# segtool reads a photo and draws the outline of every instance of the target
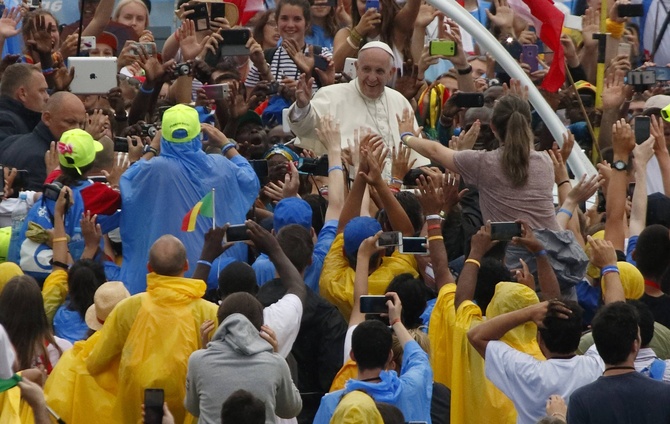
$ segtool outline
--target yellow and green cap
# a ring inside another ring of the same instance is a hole
[[[65,132],[57,144],[60,165],[63,167],[76,169],[79,174],[81,174],[81,168],[91,164],[95,159],[97,152],[103,150],[103,145],[94,139],[90,134],[83,130],[79,129],[74,129]]]
[[[192,107],[180,104],[166,110],[163,115],[162,120],[162,137],[169,142],[178,143],[183,143],[191,141],[199,135],[201,131],[201,127],[198,112]]]

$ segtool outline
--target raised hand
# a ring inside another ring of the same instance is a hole
[[[480,132],[481,124],[479,120],[476,120],[468,131],[464,133],[463,132],[457,136],[453,136],[449,143],[449,147],[457,151],[470,150],[474,147]]]
[[[89,249],[94,252],[98,250],[101,238],[102,238],[102,232],[100,224],[96,224],[97,216],[96,214],[91,215],[91,212],[87,210],[82,216],[80,222],[80,226],[86,249]]]
[[[341,138],[339,121],[337,121],[329,114],[325,114],[321,119],[320,128],[316,128],[317,135],[322,144],[326,147],[329,152],[335,150],[341,150]]]
[[[544,249],[543,245],[535,236],[530,225],[527,221],[523,220],[518,220],[522,228],[521,233],[521,237],[513,237],[512,241],[514,245],[515,244],[520,245],[524,247],[529,251],[534,254]]]
[[[64,66],[61,66],[55,70],[52,76],[54,83],[54,91],[66,91],[74,78],[75,72],[75,68],[74,66],[69,69]]]
[[[442,185],[442,175],[438,168],[437,172],[432,176],[425,177],[424,175],[420,175],[416,181],[417,189],[415,192],[418,196],[420,202],[425,215],[430,215],[439,214],[444,201]]]
[[[314,57],[313,46],[309,46],[307,55],[294,39],[283,39],[282,45],[288,54],[301,72],[307,74],[311,74],[312,70],[314,67]]]
[[[442,184],[443,194],[443,202],[441,210],[447,213],[451,212],[469,190],[467,188],[460,191],[458,190],[460,186],[460,175],[448,171],[444,176]]]
[[[495,25],[503,30],[509,31],[513,28],[514,13],[509,5],[506,0],[494,0],[496,11],[495,15],[491,13],[487,8],[486,13],[491,22]]]
[[[589,177],[585,173],[581,178],[577,184],[571,190],[568,194],[569,199],[576,204],[580,204],[593,196],[600,187],[603,181],[603,177],[597,173]]]
[[[302,108],[306,107],[310,103],[312,96],[312,86],[314,82],[314,78],[308,78],[306,74],[304,73],[299,77],[295,94],[296,98],[296,103],[298,107]]]
[[[59,51],[63,59],[64,60],[76,54],[77,49],[78,35],[79,34],[75,33],[67,36],[64,41],[62,41],[60,46]]]
[[[50,22],[46,24],[45,15],[35,17],[32,23],[32,27],[30,30],[30,38],[24,42],[32,49],[41,54],[47,54],[51,53],[54,47],[54,42],[50,34],[57,28],[54,28],[54,24]]]
[[[392,165],[391,168],[391,174],[394,179],[402,180],[407,173],[411,170],[415,163],[416,159],[409,160],[412,150],[408,147],[400,144],[397,149],[394,143],[391,152]]]
[[[589,8],[585,10],[585,14],[582,18],[582,31],[584,47],[591,48],[595,48],[599,42],[593,38],[593,35],[599,32],[599,10],[593,8]]]
[[[179,42],[180,47],[183,59],[186,61],[195,59],[202,51],[209,40],[210,36],[205,36],[199,43],[197,39],[194,22],[190,20],[185,20],[180,28],[175,34]]]
[[[616,265],[617,261],[617,255],[612,243],[610,241],[602,239],[595,239],[589,235],[587,239],[591,248],[589,257],[592,264],[597,267],[602,268],[609,265]]]
[[[519,97],[524,100],[528,100],[528,86],[522,86],[520,80],[512,78],[508,87],[506,83],[503,86],[503,95],[513,95]]]
[[[628,157],[635,147],[635,137],[630,125],[623,119],[621,119],[612,125],[613,145],[613,149],[616,156]]]
[[[654,148],[655,154],[668,155],[668,150],[667,145],[665,141],[665,125],[665,121],[658,117],[651,115],[651,136],[655,139]]]
[[[122,175],[128,168],[130,164],[127,153],[117,152],[111,172],[103,171],[108,183],[113,187],[118,186]]]
[[[18,26],[23,16],[19,7],[12,7],[4,10],[0,19],[0,39],[7,39],[19,34],[21,30]]]

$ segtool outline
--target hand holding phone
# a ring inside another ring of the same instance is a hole
[[[223,239],[223,243],[232,242],[240,242],[250,240],[250,237],[247,232],[247,228],[246,224],[241,224],[237,225],[230,225],[227,229]]]
[[[382,314],[388,312],[388,307],[386,306],[386,302],[391,299],[385,295],[362,295],[360,298],[360,312],[366,314]]]
[[[516,222],[492,222],[491,225],[491,240],[498,241],[511,241],[515,237],[521,237],[521,224]]]
[[[402,243],[399,247],[399,252],[404,254],[423,255],[429,255],[428,242],[426,237],[402,237]]]
[[[144,422],[146,424],[162,424],[163,416],[164,393],[163,389],[153,388],[146,388],[144,394],[144,407],[145,411]]]
[[[403,238],[401,232],[384,232],[380,234],[380,235],[376,243],[376,247],[387,247],[398,246],[402,245]]]
[[[645,142],[650,136],[651,132],[651,126],[650,117],[646,116],[638,116],[634,118],[634,130],[635,140],[636,144],[641,144]]]

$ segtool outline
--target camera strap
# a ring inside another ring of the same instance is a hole
[[[659,33],[654,43],[653,49],[651,55],[651,56],[652,61],[663,39],[663,37],[670,23],[670,12],[666,10],[666,16]],[[662,2],[661,0],[661,4],[663,4]],[[664,8],[665,10],[665,5]]]

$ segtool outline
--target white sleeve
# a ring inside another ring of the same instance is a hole
[[[353,332],[357,326],[358,325],[354,325],[349,327],[346,333],[345,338],[344,345],[344,349],[343,364],[347,362],[350,358],[350,354],[352,343],[352,336]]]
[[[584,353],[584,356],[592,358],[597,362],[601,370],[605,371],[605,364],[600,355],[596,347],[595,342],[594,344],[590,346],[588,350]]]
[[[289,114],[290,121],[295,122],[301,121],[303,119],[307,116],[309,112],[311,107],[311,103],[304,107],[299,107],[296,102],[294,107],[290,108],[290,116]]]
[[[278,353],[285,359],[290,352],[299,331],[303,310],[302,301],[295,295],[290,293],[285,295],[278,301],[263,309],[264,324],[271,328],[276,334],[278,345]]]
[[[7,334],[6,331],[2,325],[0,325],[0,379],[9,379],[14,374],[13,370],[13,366],[16,356],[15,351]]]

